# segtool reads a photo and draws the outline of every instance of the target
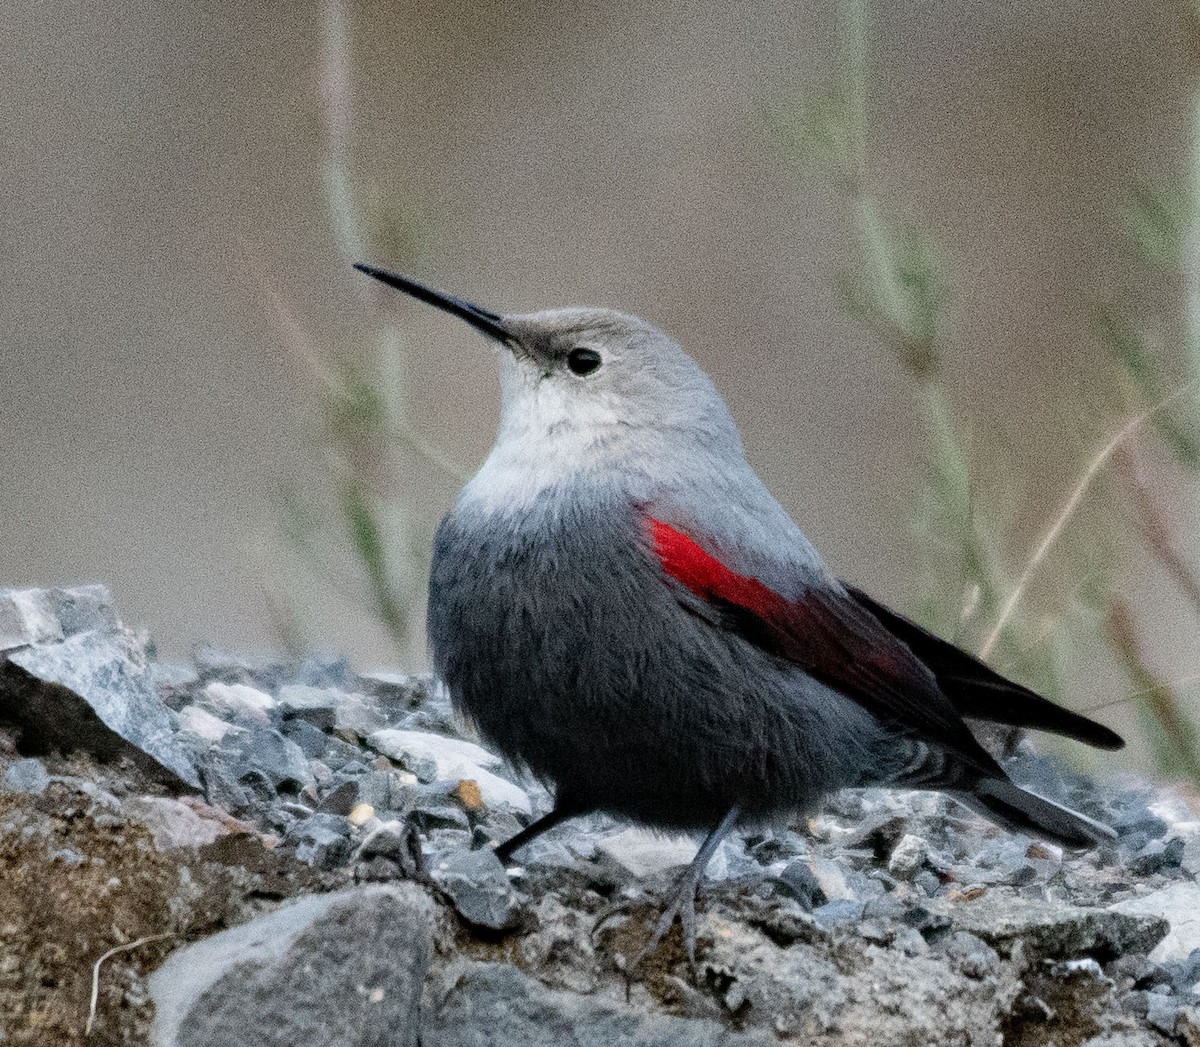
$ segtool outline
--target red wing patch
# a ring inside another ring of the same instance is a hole
[[[666,573],[680,582],[698,596],[709,601],[719,599],[752,612],[768,620],[778,620],[788,607],[787,601],[759,580],[738,574],[703,549],[686,535],[664,522],[650,518],[655,551]]]
[[[800,598],[789,601],[758,579],[735,572],[677,528],[655,518],[648,518],[654,551],[665,573],[718,613],[721,623],[766,651],[791,662],[881,717],[932,741],[947,745],[975,764],[991,771],[995,763],[976,742],[926,666],[874,616],[838,590],[815,585]]]

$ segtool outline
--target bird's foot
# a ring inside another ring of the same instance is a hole
[[[698,980],[696,960],[696,936],[697,924],[695,904],[699,886],[709,861],[723,838],[732,830],[741,814],[740,808],[735,806],[707,836],[694,858],[676,884],[665,909],[657,922],[649,943],[640,950],[626,970],[631,973],[656,951],[678,917],[681,922],[689,965],[694,981]],[[593,933],[615,913],[611,912],[598,921]]]
[[[695,982],[698,978],[696,959],[696,942],[697,920],[695,904],[704,869],[693,862],[678,881],[667,906],[659,918],[649,943],[641,949],[631,964],[631,970],[635,970],[650,956],[655,953],[677,918],[681,924],[689,967]]]

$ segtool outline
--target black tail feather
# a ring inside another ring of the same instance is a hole
[[[890,610],[853,586],[845,585],[847,592],[871,613],[921,660],[933,674],[941,690],[961,715],[968,718],[1057,733],[1103,749],[1121,749],[1124,743],[1123,739],[1107,727],[1053,703],[1032,691],[1001,676],[973,656],[934,635],[909,619]]]
[[[1004,779],[986,779],[976,784],[971,793],[957,792],[953,794],[962,803],[1008,829],[1033,834],[1071,848],[1086,848],[1116,839],[1116,833],[1110,828],[1066,807],[1027,791]]]

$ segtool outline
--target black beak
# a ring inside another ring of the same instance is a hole
[[[484,334],[512,348],[517,344],[516,336],[505,326],[503,318],[474,304],[431,288],[409,277],[396,274],[375,267],[355,263],[354,268],[416,298],[462,319]]]

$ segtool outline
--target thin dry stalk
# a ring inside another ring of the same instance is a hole
[[[96,1016],[98,1004],[100,971],[103,964],[109,959],[117,954],[135,949],[143,945],[176,936],[173,932],[166,932],[141,938],[129,943],[117,946],[105,952],[96,962],[93,968],[91,993],[88,1017],[85,1026],[85,1036],[90,1036]]]
[[[1077,710],[1085,715],[1097,711],[1114,707],[1145,698],[1160,688],[1156,686],[1136,690],[1119,698],[1083,707]],[[1163,685],[1172,692],[1178,692],[1182,689],[1200,681],[1200,672],[1196,672],[1169,682]]]
[[[1161,504],[1145,477],[1138,458],[1131,448],[1121,448],[1114,457],[1114,466],[1125,481],[1141,533],[1150,549],[1192,603],[1196,610],[1200,613],[1200,579],[1178,550]]]
[[[1200,751],[1195,728],[1184,713],[1178,696],[1172,687],[1156,675],[1150,668],[1136,630],[1132,613],[1128,605],[1119,598],[1112,598],[1107,617],[1107,625],[1111,642],[1131,679],[1142,684],[1139,700],[1157,725],[1158,730],[1150,734],[1161,774],[1187,775],[1193,782],[1200,782]]]
[[[280,333],[281,342],[314,378],[332,388],[336,381],[331,371],[321,362],[321,356],[314,346],[303,325],[271,278],[271,268],[248,239],[239,236],[239,253],[243,256],[246,272]]]
[[[1153,416],[1191,389],[1190,383],[1131,419],[1116,433],[1093,459],[1069,497],[1063,509],[1054,520],[1030,559],[980,650],[980,657],[986,659],[998,641],[1008,621],[1037,570],[1060,537],[1096,477],[1117,449],[1130,438]]]

